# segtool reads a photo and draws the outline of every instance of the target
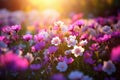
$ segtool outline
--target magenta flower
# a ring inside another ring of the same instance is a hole
[[[93,50],[98,50],[99,46],[99,44],[95,43],[93,43],[89,48],[89,49],[95,51]]]
[[[111,35],[108,35],[107,34],[103,35],[103,36],[98,38],[97,41],[100,42],[104,42],[110,39],[111,37]]]
[[[82,34],[80,38],[80,40],[83,40],[88,38],[88,34]]]
[[[111,60],[114,61],[120,62],[120,45],[118,46],[113,48],[111,52]]]
[[[1,55],[0,58],[0,63],[1,63],[0,67],[4,68],[8,70],[14,70],[12,71],[16,70],[14,71],[19,70],[26,70],[28,68],[29,62],[28,63],[27,59],[21,57],[11,52],[6,53],[5,55]]]
[[[13,31],[10,26],[6,26],[2,28],[2,32],[9,34],[11,34]]]
[[[62,62],[67,62],[65,63],[70,64],[75,60],[71,57],[67,58],[66,56],[62,57],[61,55],[60,57],[59,55],[58,60]]]
[[[21,30],[21,25],[14,25],[10,27],[12,28],[11,29],[17,32],[17,31]]]
[[[3,41],[5,38],[5,36],[0,36],[0,41]]]
[[[23,39],[27,41],[28,41],[32,39],[32,35],[30,34],[25,34],[27,35],[23,35]]]

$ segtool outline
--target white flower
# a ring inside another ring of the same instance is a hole
[[[65,24],[63,23],[65,22],[59,21],[58,21],[54,23],[54,25],[59,27]]]
[[[43,36],[44,40],[48,39],[49,35],[49,33],[48,32],[43,30],[44,31],[40,31],[39,34],[39,35]]]
[[[72,80],[76,80],[80,79],[81,80],[82,76],[83,78],[83,73],[78,71],[74,71],[70,73],[68,77],[68,78]]]
[[[27,58],[29,62],[32,62],[34,59],[33,55],[31,54],[33,53],[27,53],[25,56],[25,58]]]
[[[51,44],[55,44],[53,45],[58,46],[61,42],[60,38],[58,37],[54,37],[53,39],[52,37]]]
[[[77,36],[73,36],[71,35],[67,38],[65,38],[65,39],[67,43],[67,45],[68,47],[75,46],[77,42],[76,37]]]
[[[56,67],[60,72],[63,72],[67,70],[68,66],[66,63],[67,62],[59,62]]]
[[[88,76],[83,76],[81,80],[92,80],[94,79]]]
[[[108,74],[109,75],[110,75],[114,72],[116,71],[116,67],[115,66],[112,62],[111,60],[107,61],[104,61],[104,63],[102,69],[102,70]]]
[[[79,44],[82,46],[86,45],[88,42],[87,40],[82,40],[82,42],[81,40]]]
[[[73,48],[72,53],[73,53],[75,57],[82,56],[84,51],[84,50],[85,49],[80,46],[76,46],[78,45],[74,46],[74,50]]]

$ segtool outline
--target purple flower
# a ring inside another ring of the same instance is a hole
[[[85,63],[94,64],[95,62],[96,61],[92,59],[92,54],[87,52],[85,53],[84,54],[84,61]]]
[[[74,60],[72,57],[68,58],[67,58],[65,55],[64,60],[67,64],[71,64]]]
[[[36,43],[34,47],[35,51],[38,51],[45,47],[45,42],[41,42],[43,41]]]
[[[61,74],[60,73],[52,75],[50,80],[66,80],[64,76]]]
[[[98,71],[102,71],[102,64],[99,64],[93,68],[95,69],[93,70]]]
[[[67,64],[71,64],[74,60],[72,57],[68,58],[65,56],[64,57],[60,56],[59,55],[58,60],[62,62],[66,62]]]
[[[32,39],[32,35],[30,34],[25,34],[27,35],[23,35],[23,39],[27,41],[28,41]]]
[[[102,70],[108,74],[109,75],[110,75],[115,72],[116,72],[116,68],[114,64],[113,64],[111,60],[107,61],[104,61],[103,65]]]
[[[67,70],[68,66],[66,62],[59,62],[56,67],[58,71],[59,70],[61,72],[65,72]]]
[[[41,68],[41,65],[39,64],[31,64],[30,67],[30,69],[35,70],[37,70]]]
[[[107,78],[109,77],[105,77],[104,80],[115,80],[117,79],[113,77]]]
[[[99,46],[97,43],[93,43],[89,48],[89,49],[95,51],[93,50],[98,50]]]
[[[52,54],[50,53],[55,53],[58,49],[58,47],[56,46],[50,46],[48,49],[49,53]]]

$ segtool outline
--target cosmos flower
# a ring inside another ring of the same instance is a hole
[[[33,62],[34,58],[32,54],[33,53],[27,53],[25,56],[25,57],[30,63]]]
[[[98,71],[102,71],[102,64],[99,64],[93,68],[95,69],[93,70]]]
[[[98,43],[93,43],[89,48],[89,49],[95,51],[93,50],[98,50],[99,46],[100,47]]]
[[[66,80],[66,79],[63,75],[63,74],[58,73],[53,75],[52,75],[50,80]]]
[[[71,57],[68,58],[67,56],[62,57],[61,54],[58,58],[58,60],[62,62],[67,62],[65,63],[70,64],[75,60]]]
[[[88,42],[87,40],[83,40],[79,42],[79,45],[82,46],[86,45]]]
[[[12,28],[11,29],[17,32],[17,31],[21,30],[21,25],[14,25],[10,27]]]
[[[114,72],[116,71],[116,67],[115,66],[112,62],[111,60],[107,61],[104,61],[103,65],[102,70],[108,74],[109,75],[110,75]]]
[[[30,69],[35,70],[37,70],[41,68],[41,65],[39,64],[31,64],[30,67]]]
[[[68,47],[75,46],[77,42],[76,37],[77,36],[73,36],[71,35],[67,38],[65,38],[65,40],[67,43],[67,45]]]
[[[93,56],[91,53],[87,52],[85,52],[84,55],[84,62],[90,64],[94,64],[95,62],[96,61],[92,59],[92,55]]]
[[[93,80],[93,78],[88,76],[83,76],[81,80]]]
[[[84,50],[85,49],[80,46],[76,46],[78,45],[74,46],[73,51],[72,49],[72,53],[73,53],[75,57],[82,56],[84,51]]]
[[[106,25],[106,26],[103,27],[102,30],[103,33],[110,34],[112,31],[111,27]]]
[[[51,44],[52,44],[56,46],[58,46],[61,42],[60,38],[58,37],[54,37],[53,39],[52,37]]]
[[[40,35],[42,39],[43,38],[45,40],[49,39],[49,33],[45,30],[43,30],[39,32],[38,35],[39,37]]]
[[[5,36],[0,36],[0,41],[3,41],[5,38]]]
[[[68,55],[72,53],[71,51],[73,50],[70,49],[68,51],[67,49],[64,53],[66,54],[64,55]]]
[[[83,40],[88,38],[88,34],[85,33],[81,35],[80,40]]]
[[[59,62],[56,67],[58,71],[59,70],[61,72],[65,72],[67,70],[68,66],[66,63],[67,62]]]
[[[23,39],[27,41],[28,41],[32,39],[32,35],[30,34],[25,34],[27,35],[23,35]]]
[[[45,47],[45,43],[46,42],[42,41],[37,43],[32,47],[33,52],[34,50],[37,51],[38,51],[44,48]]]
[[[113,61],[120,62],[120,45],[118,46],[113,48],[111,52],[111,60]]]
[[[4,68],[8,70],[16,71],[21,70],[26,70],[28,68],[29,64],[29,63],[26,58],[21,57],[17,55],[12,52],[8,52],[5,54],[0,56],[0,67]]]
[[[72,71],[68,76],[69,79],[72,80],[81,80],[83,76],[83,73],[79,71]]]
[[[50,46],[48,49],[49,53],[52,54],[50,53],[55,53],[58,49],[58,47],[54,46]]]
[[[6,26],[2,28],[2,32],[9,34],[11,34],[13,31],[10,26]]]
[[[53,24],[58,27],[59,27],[65,24],[63,23],[65,22],[59,21],[58,21]]]

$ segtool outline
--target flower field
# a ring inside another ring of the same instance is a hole
[[[0,12],[0,80],[55,80],[120,80],[120,76],[119,78],[120,72],[120,15],[115,16],[103,17],[98,17],[89,19],[85,19],[79,16],[75,16],[69,19],[60,19],[58,13],[52,12],[55,13],[52,17],[50,16],[46,18],[41,16],[41,14],[37,14],[35,11],[31,12],[31,14],[25,14],[24,12],[20,11],[12,12],[14,13],[4,10]]]

